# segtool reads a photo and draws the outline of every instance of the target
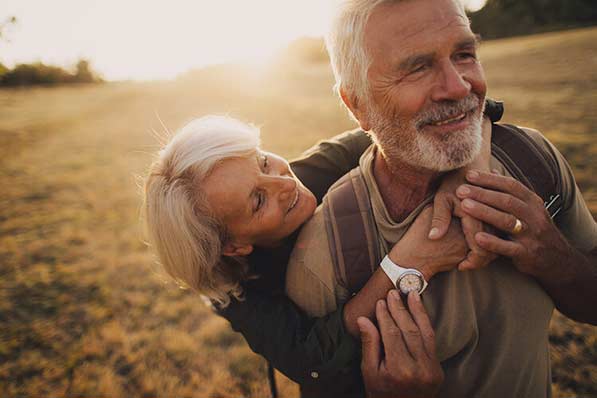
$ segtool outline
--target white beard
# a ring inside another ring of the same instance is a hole
[[[369,109],[373,135],[374,139],[389,161],[393,159],[420,168],[441,172],[453,170],[464,166],[472,162],[479,153],[482,146],[482,123],[484,106],[479,107],[480,99],[472,93],[466,98],[456,103],[446,104],[437,104],[430,108],[422,111],[411,120],[405,121],[387,117],[374,106]],[[421,131],[422,126],[432,121],[439,121],[471,110],[476,109],[469,117],[471,122],[465,129],[451,133],[441,137]]]

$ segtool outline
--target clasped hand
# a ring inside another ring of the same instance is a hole
[[[552,221],[540,197],[517,180],[494,173],[488,173],[477,171],[469,171],[466,176],[470,184],[465,184],[458,188],[457,195],[462,201],[462,209],[464,213],[507,234],[507,238],[484,232],[477,232],[474,236],[475,242],[486,251],[511,258],[518,270],[529,275],[536,276],[548,274],[570,251],[569,244]]]

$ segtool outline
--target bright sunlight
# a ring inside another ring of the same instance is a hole
[[[288,0],[197,0],[193,1],[173,0],[169,2],[104,0],[100,1],[82,1],[58,0],[51,2],[41,2],[33,0],[3,0],[2,14],[17,17],[18,24],[10,33],[9,42],[0,42],[0,51],[4,62],[13,67],[15,63],[41,61],[47,63],[67,66],[82,57],[89,59],[97,70],[108,79],[152,79],[171,78],[192,68],[233,61],[260,62],[291,41],[301,36],[320,36],[324,33],[329,14],[329,1],[313,0],[292,1]]]

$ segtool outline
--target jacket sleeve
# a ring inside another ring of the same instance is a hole
[[[269,360],[273,366],[295,382],[305,385],[329,381],[335,376],[352,372],[360,366],[360,344],[345,330],[342,317],[343,304],[334,312],[320,318],[308,318],[284,295],[271,296],[254,290],[245,290],[244,302],[233,300],[227,308],[218,310],[219,314],[228,320],[235,331],[242,333],[252,350]]]

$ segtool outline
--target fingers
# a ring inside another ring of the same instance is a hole
[[[483,223],[480,221],[466,214],[461,220],[462,228],[467,243],[470,250],[467,256],[463,261],[459,263],[458,268],[460,270],[468,270],[480,268],[488,265],[495,256],[495,255],[480,247],[476,242],[475,235],[479,232],[483,232]]]
[[[467,180],[475,185],[494,190],[498,190],[513,195],[519,199],[525,201],[534,193],[528,189],[528,188],[518,181],[510,177],[507,177],[496,174],[483,172],[475,170],[471,170],[466,175]]]
[[[497,209],[511,214],[519,218],[524,215],[528,206],[527,204],[513,195],[487,189],[471,185],[466,184],[459,187],[456,192],[457,196],[461,199],[472,199],[490,206]]]
[[[406,346],[402,336],[402,332],[388,310],[388,306],[384,300],[379,300],[376,307],[376,315],[381,333],[383,345],[386,349],[386,362],[390,363],[393,365],[399,364],[401,362],[405,364],[412,363],[412,358]]]
[[[447,232],[451,221],[454,204],[452,198],[448,195],[439,193],[434,196],[433,214],[430,231],[428,237],[433,240],[441,239]]]
[[[471,216],[481,221],[507,233],[511,233],[516,225],[517,218],[513,215],[493,208],[482,203],[467,198],[462,201],[461,206],[464,211]]]
[[[471,250],[463,261],[458,264],[458,271],[465,271],[482,268],[487,265],[491,261],[488,261],[488,256],[482,252],[476,251]]]
[[[381,353],[380,336],[378,331],[374,324],[366,317],[359,317],[357,320],[360,332],[362,345],[362,361],[361,365],[363,370],[367,369],[367,371],[375,371],[379,368],[381,360]]]
[[[482,232],[483,233],[477,233],[475,237],[478,244],[483,248],[496,254],[512,258],[523,256],[526,249],[523,245],[517,242],[504,240],[490,234]]]
[[[387,300],[389,310],[399,329],[406,344],[408,350],[413,358],[417,359],[428,356],[423,344],[421,331],[403,302],[397,290],[391,290],[388,295]]]
[[[408,297],[408,303],[411,314],[421,333],[423,343],[427,356],[433,360],[436,356],[435,334],[427,313],[418,293],[416,292],[411,292]]]

